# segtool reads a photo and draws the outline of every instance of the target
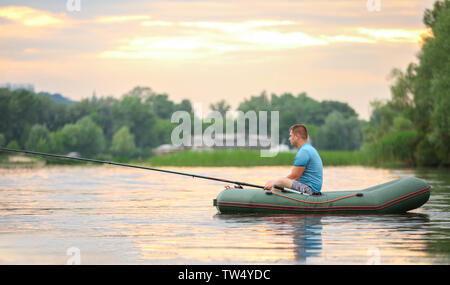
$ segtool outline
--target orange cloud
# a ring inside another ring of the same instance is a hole
[[[360,34],[366,35],[370,37],[379,41],[398,42],[403,42],[420,43],[422,40],[422,35],[428,31],[425,29],[377,29],[359,28],[358,30]]]
[[[197,58],[212,55],[218,55],[226,52],[260,50],[269,50],[293,48],[304,46],[323,45],[328,44],[325,40],[300,32],[283,32],[280,27],[300,24],[294,21],[260,20],[237,22],[224,22],[184,21],[180,22],[162,21],[144,21],[141,26],[166,26],[168,30],[161,31],[151,37],[138,35],[125,40],[115,49],[102,52],[99,57],[126,58],[149,58],[180,59]]]
[[[65,17],[62,15],[55,15],[51,13],[24,6],[8,6],[6,7],[0,8],[0,17],[2,17],[25,26],[33,27],[54,26],[61,26],[65,25],[66,21]]]
[[[186,95],[193,100],[209,100],[211,93],[233,100],[262,90],[299,91],[306,90],[318,98],[331,98],[340,94],[349,100],[353,96],[357,106],[364,109],[364,104],[379,94],[388,98],[390,90],[385,83],[385,77],[393,66],[403,66],[412,60],[423,38],[428,36],[420,20],[424,9],[432,7],[434,0],[417,0],[381,1],[381,12],[367,12],[366,1],[335,0],[294,1],[282,0],[258,1],[254,0],[228,1],[143,1],[124,4],[123,14],[117,14],[117,5],[110,6],[106,4],[101,13],[75,17],[76,13],[57,13],[19,6],[0,7],[0,18],[7,20],[0,23],[0,40],[3,44],[0,50],[0,77],[10,81],[30,81],[44,88],[58,90],[75,97],[90,93],[94,87],[111,94],[117,94],[139,84],[149,84],[179,99]],[[361,95],[365,86],[370,86],[371,97]],[[222,88],[217,88],[223,81],[224,76],[229,80]]]
[[[121,40],[119,45],[112,49],[100,53],[100,57],[107,58],[129,58],[133,59],[140,58],[166,59],[171,60],[197,58],[237,51],[275,51],[312,46],[323,46],[335,43],[375,44],[384,42],[415,43],[420,42],[421,36],[426,30],[418,29],[382,28],[384,29],[338,27],[323,34],[314,34],[305,32],[306,27],[297,21],[285,20],[260,19],[236,22],[216,21],[143,21],[140,26],[151,28],[157,26],[163,28],[152,32],[152,36],[145,36],[146,32],[142,30],[134,36]]]
[[[99,23],[120,23],[133,21],[148,20],[152,17],[145,15],[122,15],[120,16],[104,16],[96,18],[96,20],[95,21]]]

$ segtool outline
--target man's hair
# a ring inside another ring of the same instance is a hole
[[[295,135],[296,134],[300,135],[301,138],[305,140],[307,140],[308,136],[308,132],[306,126],[302,124],[296,124],[292,126],[291,126],[289,130]]]

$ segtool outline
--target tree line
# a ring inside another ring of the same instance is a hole
[[[75,151],[85,156],[142,157],[150,157],[152,149],[162,144],[170,143],[172,130],[177,126],[169,121],[174,111],[186,111],[195,117],[191,103],[187,98],[178,103],[171,101],[167,94],[158,94],[148,87],[136,87],[119,99],[112,97],[93,97],[70,105],[56,102],[48,96],[38,95],[24,89],[12,91],[6,88],[0,89],[0,145],[44,152],[66,153]],[[239,105],[238,110],[245,112],[250,111],[280,111],[280,131],[285,134],[281,139],[281,143],[287,143],[288,129],[293,124],[300,122],[309,125],[312,140],[322,149],[337,149],[348,150],[359,149],[362,140],[361,131],[361,123],[357,118],[357,114],[348,104],[336,101],[327,101],[319,102],[309,97],[304,93],[294,96],[288,93],[279,96],[272,94],[269,101],[265,92],[258,96],[254,96]],[[210,109],[224,113],[230,110],[230,106],[223,100],[210,105]],[[211,124],[203,123],[204,129]]]
[[[391,99],[385,102],[379,101],[372,102],[373,110],[370,121],[363,129],[365,148],[375,162],[391,160],[404,161],[407,165],[428,166],[450,166],[450,160],[450,55],[450,1],[436,1],[432,9],[426,9],[423,18],[423,23],[431,32],[431,36],[425,38],[421,49],[417,56],[418,62],[409,64],[405,71],[396,68],[392,70],[390,77],[393,82],[391,86]]]
[[[296,96],[289,93],[285,93],[281,95],[271,94],[270,99],[266,92],[262,92],[259,96],[253,96],[249,99],[239,104],[238,110],[245,112],[253,110],[257,112],[266,110],[279,111],[279,120],[280,142],[288,145],[289,127],[295,124],[301,123],[306,125],[309,132],[310,141],[320,150],[358,150],[362,142],[362,127],[364,122],[358,119],[357,114],[354,109],[346,103],[335,101],[325,100],[320,102],[310,97],[305,93],[301,93]],[[267,120],[271,122],[270,113]]]
[[[192,107],[189,100],[182,100],[178,105],[168,99],[168,95],[155,93],[149,87],[137,87],[118,99],[111,97],[94,97],[69,105],[55,102],[48,96],[39,96],[28,90],[23,89],[13,91],[4,88],[0,89],[0,145],[5,145],[11,148],[23,148],[36,151],[61,153],[76,152],[89,157],[105,155],[124,157],[145,157],[151,155],[151,149],[170,140],[170,136],[173,125],[170,121],[171,114],[179,109],[192,113]]]

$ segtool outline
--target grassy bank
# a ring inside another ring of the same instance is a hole
[[[200,152],[194,151],[186,151],[152,157],[148,162],[153,166],[269,166],[292,165],[296,153],[279,153],[273,157],[261,157],[259,151],[251,150],[215,150],[213,151],[204,151]],[[367,165],[368,163],[365,155],[360,151],[320,151],[324,166],[355,165]]]
[[[86,162],[76,161],[67,159],[51,158],[47,158],[40,156],[27,155],[21,154],[10,154],[0,153],[0,167],[15,167],[26,166],[30,167],[48,165],[82,165],[87,164]]]
[[[97,159],[125,163],[156,166],[216,167],[229,166],[241,167],[260,166],[289,166],[293,164],[295,152],[288,153],[284,152],[280,153],[273,157],[261,157],[260,152],[256,150],[233,149],[233,150],[195,151],[186,151],[176,152],[171,154],[154,156],[148,159],[140,160],[136,160],[123,158],[103,157],[94,157]],[[405,163],[397,160],[388,160],[382,161],[374,159],[374,155],[367,151],[318,151],[325,166],[346,166],[355,165],[370,166],[390,168],[400,168],[405,167]],[[28,156],[14,156],[0,155],[0,167],[28,166],[49,165],[81,165],[89,163],[65,159],[47,158]]]

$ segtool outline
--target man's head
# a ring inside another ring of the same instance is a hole
[[[303,144],[307,142],[308,138],[308,132],[306,128],[303,124],[298,124],[291,126],[289,130],[290,134],[289,140],[292,146],[294,146],[298,148],[302,146]]]

